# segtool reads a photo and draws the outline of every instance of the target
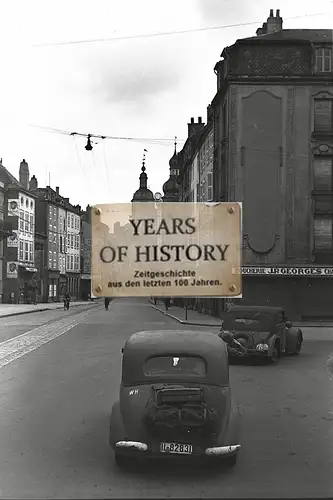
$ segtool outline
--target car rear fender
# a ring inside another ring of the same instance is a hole
[[[287,331],[286,348],[288,353],[294,353],[296,349],[297,340],[299,335],[301,335],[302,342],[303,340],[303,335],[301,330],[300,329],[291,327]]]
[[[117,401],[112,408],[110,419],[110,427],[109,444],[114,451],[116,442],[125,439],[125,431],[121,415],[120,408],[120,403],[121,402]]]
[[[240,443],[240,410],[238,405],[232,400],[231,400],[229,417],[227,421],[227,426],[223,427],[218,439],[218,446],[229,446]]]
[[[269,347],[268,352],[268,356],[271,356],[273,351],[273,349],[276,343],[278,343],[279,349],[280,351],[280,341],[279,337],[275,334],[273,334],[267,341]]]

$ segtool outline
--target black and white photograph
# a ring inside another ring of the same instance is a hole
[[[276,498],[333,498],[333,0],[257,0],[95,0],[1,1],[0,172],[0,500],[169,498]]]

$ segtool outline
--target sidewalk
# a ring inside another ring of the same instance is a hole
[[[153,308],[170,317],[180,323],[185,324],[199,326],[205,326],[217,328],[221,328],[222,320],[218,318],[205,314],[199,313],[190,309],[187,310],[187,321],[186,318],[186,313],[185,309],[175,306],[171,306],[166,313],[164,305],[160,303],[155,306],[153,302],[150,298],[146,298],[151,304]],[[320,327],[333,328],[333,321],[311,322],[307,322],[293,322],[293,326],[302,328],[307,327]]]
[[[160,303],[155,306],[151,299],[147,299],[151,304],[153,308],[170,317],[180,323],[183,324],[212,327],[217,328],[221,328],[221,320],[212,316],[204,314],[199,313],[190,309],[187,310],[187,321],[185,316],[186,312],[185,309],[175,306],[171,306],[167,313],[165,310],[164,305]]]
[[[63,302],[53,302],[51,303],[41,303],[36,305],[30,304],[0,304],[0,318],[13,316],[33,313],[46,311],[48,310],[63,309]],[[70,310],[72,307],[87,306],[94,306],[99,303],[95,301],[77,301],[70,303]]]

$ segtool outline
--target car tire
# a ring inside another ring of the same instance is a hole
[[[114,457],[114,461],[118,468],[125,468],[129,466],[130,464],[130,459],[122,454],[116,451],[115,450]]]
[[[224,461],[225,465],[229,468],[231,468],[235,466],[237,462],[238,454],[236,453],[224,459]]]
[[[279,352],[276,346],[277,345],[274,345],[272,350],[272,354],[269,358],[268,357],[269,363],[274,365],[278,364],[278,363],[280,359]]]

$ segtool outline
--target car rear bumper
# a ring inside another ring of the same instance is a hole
[[[147,443],[128,441],[120,441],[116,443],[116,451],[128,455],[145,458],[169,458],[188,459],[196,457],[227,457],[235,454],[239,451],[241,447],[240,445],[222,446],[217,447],[201,448],[194,446],[193,452],[190,454],[181,454],[160,452],[158,448],[149,446]]]

